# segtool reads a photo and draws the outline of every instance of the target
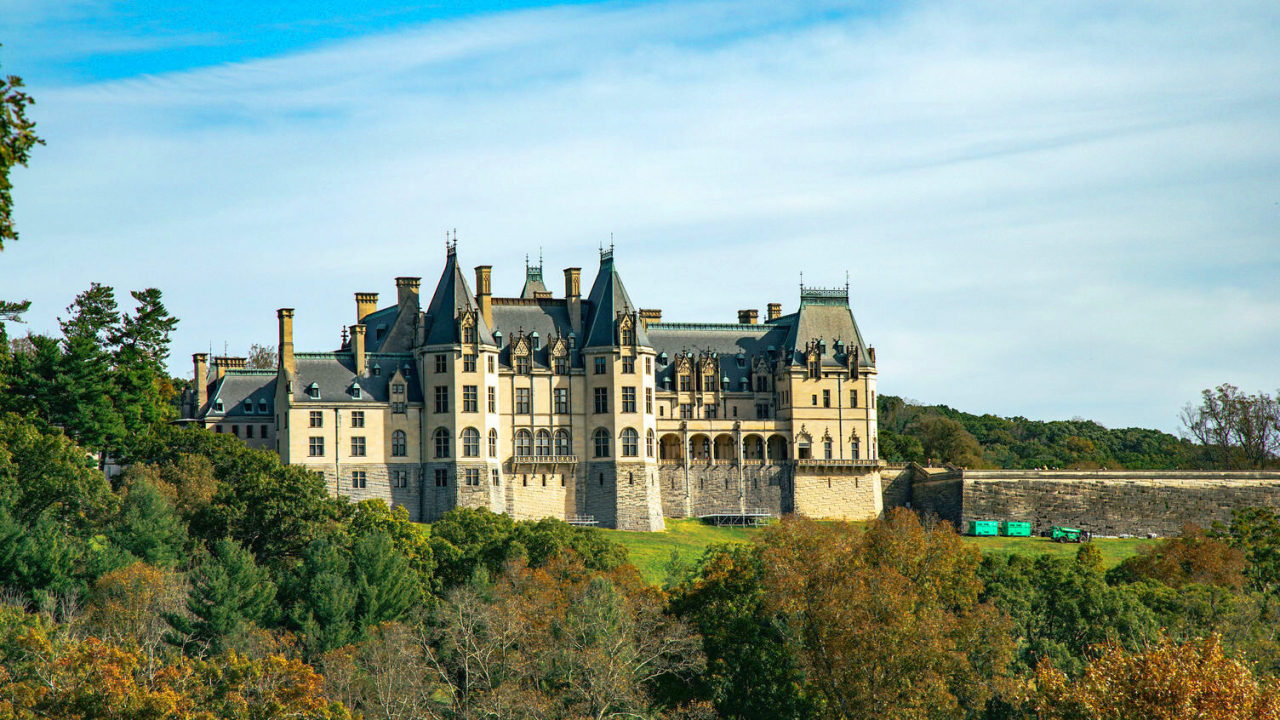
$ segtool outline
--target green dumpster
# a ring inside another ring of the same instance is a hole
[[[1030,537],[1031,533],[1031,524],[1028,522],[1006,521],[1001,524],[1001,535],[1008,537]]]
[[[973,536],[998,536],[998,522],[990,520],[975,520],[970,522],[969,534]]]

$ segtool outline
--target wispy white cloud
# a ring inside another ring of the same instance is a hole
[[[882,364],[882,390],[977,410],[1173,427],[1177,408],[1204,386],[1226,380],[1261,389],[1280,384],[1280,236],[1280,11],[1268,3],[1194,4],[921,3],[890,11],[810,14],[764,2],[596,6],[513,13],[440,23],[265,60],[41,92],[38,116],[49,144],[17,178],[22,240],[0,257],[0,287],[37,302],[30,319],[40,329],[91,279],[130,288],[158,284],[182,319],[178,354],[225,341],[234,349],[274,337],[274,308],[296,306],[300,346],[330,347],[352,314],[351,291],[391,288],[395,275],[439,276],[444,229],[459,227],[463,262],[494,264],[497,288],[518,291],[523,254],[545,247],[548,267],[594,266],[594,246],[615,230],[621,267],[633,298],[673,319],[732,320],[736,309],[778,300],[793,308],[799,271],[813,284],[853,283],[855,311]]]

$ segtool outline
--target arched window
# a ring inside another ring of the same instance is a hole
[[[625,457],[636,457],[639,453],[638,447],[639,439],[639,434],[634,428],[625,428],[621,434],[621,454]]]
[[[438,428],[434,434],[435,458],[448,458],[450,455],[450,436],[448,431],[444,428]]]
[[[605,458],[610,456],[610,439],[609,434],[605,429],[601,428],[596,430],[594,434],[594,456],[597,458]]]
[[[652,458],[655,454],[655,432],[651,429],[646,432],[646,456]]]
[[[406,432],[397,429],[393,434],[392,439],[392,456],[397,457],[403,457],[407,455],[407,443]]]
[[[492,458],[498,456],[498,434],[495,429],[491,429],[488,434],[488,455]]]
[[[468,427],[462,432],[463,457],[474,458],[480,456],[480,434],[478,430]]]
[[[550,456],[551,452],[551,437],[550,432],[544,429],[537,432],[536,439],[536,455],[540,457]]]
[[[555,455],[566,456],[572,454],[571,442],[569,433],[562,429],[555,432]]]
[[[516,453],[517,457],[528,457],[532,455],[532,435],[526,430],[519,430],[516,435]]]

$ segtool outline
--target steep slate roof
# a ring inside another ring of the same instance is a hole
[[[446,265],[426,313],[428,326],[425,341],[426,345],[460,344],[459,328],[457,322],[459,309],[478,310],[478,304],[458,265],[455,249],[451,246],[448,250]],[[481,343],[493,344],[492,335],[482,316],[478,315],[477,336]]]
[[[719,353],[721,378],[728,377],[733,391],[738,391],[749,376],[755,357],[766,354],[772,346],[775,359],[782,350],[790,326],[778,323],[765,325],[688,323],[651,323],[648,328],[648,335],[654,348],[659,354],[656,381],[659,388],[665,388],[668,380],[674,385],[674,362],[678,354],[692,352],[695,362],[702,353]],[[662,362],[662,353],[667,355],[667,362]],[[740,354],[742,362],[737,362]]]
[[[544,283],[543,278],[543,268],[541,264],[541,258],[538,266],[532,266],[528,264],[528,259],[526,256],[526,278],[524,286],[521,292],[520,297],[524,299],[533,299],[537,297],[536,293],[544,293],[549,292]]]
[[[806,343],[820,338],[827,342],[827,350],[822,359],[823,365],[841,365],[835,356],[834,343],[839,339],[848,348],[855,346],[859,349],[859,367],[873,367],[866,346],[848,305],[847,291],[802,288],[800,309],[795,315],[796,319],[786,340],[786,345],[794,362],[804,363],[802,355]]]
[[[613,250],[601,252],[601,264],[588,298],[587,322],[584,327],[585,337],[580,347],[616,346],[616,317],[618,312],[637,312],[637,307],[631,301],[614,265],[613,258]],[[635,329],[637,344],[644,346],[651,345],[643,324],[637,321]]]
[[[250,418],[271,416],[274,412],[274,396],[277,372],[273,370],[229,370],[225,376],[210,390],[206,406],[198,411],[197,416],[207,416],[231,418]],[[224,411],[220,413],[211,412],[217,399],[222,399]],[[248,399],[253,401],[253,413],[247,412],[243,402]],[[259,400],[266,400],[267,408],[265,413],[258,412]]]
[[[399,317],[399,305],[393,305],[368,314],[363,321],[366,326],[366,352],[378,352],[389,336]],[[378,334],[381,328],[381,335]]]
[[[501,331],[503,338],[503,350],[500,356],[504,364],[510,365],[509,349],[511,341],[522,330],[527,336],[537,331],[540,341],[540,349],[533,352],[534,365],[550,367],[549,347],[551,339],[560,334],[567,338],[573,331],[566,302],[562,299],[527,300],[514,303],[495,298],[491,310],[495,331]],[[580,366],[580,360],[576,348],[570,351],[571,365]]]
[[[366,355],[366,373],[357,378],[353,354],[346,352],[330,353],[299,353],[295,355],[296,374],[293,380],[293,402],[306,403],[312,400],[306,390],[314,382],[320,390],[319,402],[358,402],[385,403],[390,401],[390,382],[397,368],[406,379],[408,402],[422,402],[420,383],[413,381],[416,375],[412,353],[375,353]],[[360,399],[352,397],[349,391],[354,382],[358,382],[362,391]],[[380,372],[373,375],[375,365]]]

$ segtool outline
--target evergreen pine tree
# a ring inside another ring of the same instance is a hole
[[[291,616],[294,625],[305,638],[307,648],[314,656],[346,645],[359,639],[355,617],[358,595],[350,580],[350,564],[343,550],[327,539],[320,539],[312,543],[305,552]]]
[[[353,550],[353,577],[358,595],[357,615],[361,629],[366,630],[381,623],[402,619],[419,599],[420,580],[408,561],[397,549],[389,536],[381,532],[369,532],[358,539]]]
[[[111,449],[122,435],[124,428],[113,401],[116,390],[112,375],[112,363],[109,341],[118,330],[120,319],[113,289],[94,282],[88,290],[78,295],[68,310],[70,318],[59,322],[64,336],[62,354],[58,361],[55,384],[60,390],[58,402],[52,409],[51,422],[61,426],[83,446],[101,452]]]
[[[129,436],[145,435],[171,415],[170,395],[174,392],[166,376],[164,363],[169,353],[169,338],[178,321],[170,315],[161,301],[161,293],[156,288],[130,293],[139,304],[135,314],[122,316],[120,325],[109,338],[114,349],[115,383],[117,387],[116,403],[123,425]]]
[[[266,624],[274,618],[276,589],[265,569],[259,567],[251,554],[234,541],[224,539],[218,543],[212,556],[191,575],[191,587],[186,605],[191,617],[169,614],[165,618],[180,636],[169,635],[170,642],[181,645],[187,637],[213,652],[219,652],[229,639],[239,634],[251,623]]]
[[[142,478],[132,484],[112,533],[113,540],[121,547],[150,564],[158,567],[171,568],[179,563],[187,537],[187,528],[169,502],[149,480]]]

